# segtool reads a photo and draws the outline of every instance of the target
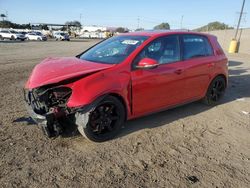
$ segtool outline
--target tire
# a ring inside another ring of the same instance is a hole
[[[0,40],[4,40],[4,39],[0,34]]]
[[[223,96],[225,92],[226,86],[226,81],[222,76],[218,76],[211,82],[208,88],[206,95],[203,100],[203,104],[204,103],[211,106],[218,104],[220,100]]]
[[[42,40],[38,37],[37,40],[40,41]]]
[[[111,96],[107,96],[100,102],[89,112],[76,117],[76,122],[82,121],[82,125],[85,125],[80,127],[78,123],[78,129],[81,134],[86,138],[92,141],[97,142],[103,142],[109,140],[113,138],[118,134],[122,127],[124,123],[125,119],[125,109],[122,103],[115,97]]]
[[[15,40],[15,37],[12,35],[10,40]]]

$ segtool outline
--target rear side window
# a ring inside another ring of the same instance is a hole
[[[211,46],[206,37],[198,35],[183,35],[182,39],[183,49],[183,59],[185,60],[198,57],[204,57],[213,55],[213,51]]]

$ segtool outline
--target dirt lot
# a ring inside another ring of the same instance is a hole
[[[250,187],[250,114],[246,114],[250,111],[250,55],[238,54],[229,56],[230,77],[228,90],[221,104],[211,109],[198,102],[128,122],[120,135],[112,141],[97,144],[89,142],[79,135],[68,137],[59,137],[55,139],[46,139],[40,129],[29,120],[23,104],[22,88],[31,70],[39,61],[49,56],[74,56],[97,41],[87,42],[74,41],[70,42],[19,42],[13,43],[8,41],[0,43],[0,98],[0,187]]]

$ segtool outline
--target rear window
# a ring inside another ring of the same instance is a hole
[[[182,44],[183,42],[183,59],[185,60],[193,58],[210,56],[213,55],[213,51],[207,38],[203,36],[197,35],[183,35]]]

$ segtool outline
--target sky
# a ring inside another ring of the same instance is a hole
[[[223,22],[231,26],[236,26],[242,4],[242,0],[205,0],[156,0],[43,0],[39,1],[25,0],[0,0],[0,13],[8,14],[8,20],[19,24],[28,23],[52,23],[63,24],[67,21],[71,21],[76,20],[81,21],[81,25],[91,25],[120,27],[118,26],[126,27],[130,29],[142,28],[147,29],[152,29],[154,26],[167,21],[172,29],[184,28],[189,29],[193,29],[205,25],[210,22],[217,21]],[[250,0],[246,0],[244,12],[248,14],[243,15],[241,27],[248,28],[250,27]]]

